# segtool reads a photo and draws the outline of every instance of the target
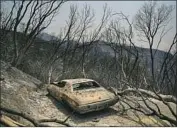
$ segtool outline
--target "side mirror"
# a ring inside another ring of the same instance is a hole
[[[60,87],[64,87],[66,83],[64,82],[53,82],[52,84],[57,86]]]

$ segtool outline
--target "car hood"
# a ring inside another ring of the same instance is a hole
[[[87,90],[77,91],[73,92],[73,97],[72,95],[73,100],[77,102],[79,105],[83,105],[88,104],[99,102],[106,100],[110,100],[115,98],[115,95],[112,93],[103,88],[99,88],[101,89],[93,89]]]

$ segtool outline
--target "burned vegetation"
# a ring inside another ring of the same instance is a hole
[[[58,36],[44,33],[57,15],[61,13],[62,7],[70,1],[57,0],[49,1],[32,0],[26,1],[1,1],[0,24],[1,78],[1,105],[0,124],[3,126],[177,126],[177,120],[176,107],[177,101],[176,97],[177,89],[177,66],[177,55],[176,51],[177,35],[175,32],[171,42],[165,42],[169,44],[167,51],[162,51],[158,49],[162,44],[165,36],[170,30],[168,26],[172,18],[172,14],[176,7],[155,2],[145,2],[135,15],[132,20],[122,12],[114,12],[105,4],[98,24],[94,23],[96,16],[94,11],[90,6],[86,4],[80,9],[74,3],[70,7],[69,15],[65,25],[62,29],[59,29]],[[147,44],[148,48],[136,47],[136,41],[137,37],[142,43]],[[4,8],[9,4],[12,8]],[[84,118],[84,113],[90,118]],[[67,110],[66,104],[70,106]]]

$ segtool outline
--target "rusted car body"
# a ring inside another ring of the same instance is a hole
[[[59,82],[55,82],[49,85],[47,89],[48,89],[49,94],[51,95],[58,100],[60,100],[64,101],[75,111],[82,114],[85,113],[93,111],[97,111],[108,107],[113,105],[118,102],[118,97],[115,96],[115,94],[107,90],[95,81],[91,79],[67,79]]]

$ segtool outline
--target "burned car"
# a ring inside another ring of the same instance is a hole
[[[47,89],[50,95],[54,97],[55,99],[64,101],[65,102],[75,111],[81,114],[93,111],[97,111],[108,107],[113,105],[118,102],[118,97],[112,92],[106,89],[99,84],[95,81],[91,79],[67,79],[59,82],[55,82],[50,84]]]

